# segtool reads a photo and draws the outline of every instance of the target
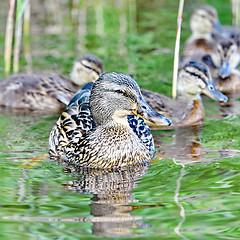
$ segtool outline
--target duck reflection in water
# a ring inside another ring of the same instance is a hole
[[[166,137],[161,134],[161,135],[154,136],[154,140],[155,142],[156,148],[161,150],[156,152],[156,156],[162,158],[174,158],[187,163],[188,164],[192,163],[194,160],[194,164],[195,163],[199,161],[204,161],[203,157],[205,153],[204,149],[201,144],[201,140],[200,138],[202,130],[202,125],[195,125],[193,126],[179,127],[174,129],[174,133],[170,132],[166,133],[167,136],[172,136],[171,141],[172,142],[166,141],[164,141],[164,145],[160,142],[163,137]],[[192,160],[191,162],[188,160]]]
[[[139,201],[132,197],[132,189],[136,188],[136,181],[139,181],[147,171],[148,167],[147,165],[138,165],[133,168],[127,168],[123,170],[112,171],[83,169],[76,169],[76,166],[69,167],[65,168],[68,172],[80,174],[79,180],[70,181],[65,184],[66,189],[85,194],[93,194],[92,201],[93,201],[90,205],[92,218],[89,219],[93,223],[92,232],[95,235],[107,237],[130,237],[142,235],[132,231],[132,230],[140,228],[150,228],[151,226],[140,221],[143,218],[139,216],[131,216],[132,211],[140,208],[157,207],[162,205],[149,205],[141,206],[129,205],[129,203],[134,203]]]

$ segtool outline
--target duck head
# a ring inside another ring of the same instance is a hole
[[[103,72],[103,66],[102,61],[96,56],[89,54],[84,55],[84,56],[76,58],[74,62],[72,70],[70,74],[71,79],[73,83],[80,86],[85,84],[89,82],[96,81]]]
[[[218,14],[215,8],[211,6],[207,5],[205,5],[196,9],[192,15],[190,22],[190,27],[193,33],[199,35],[210,35],[220,31],[220,27],[221,27],[218,17]]]
[[[151,123],[158,126],[167,126],[171,124],[170,120],[162,115],[156,112],[147,104],[142,96],[140,89],[138,85],[135,80],[128,75],[114,72],[102,74],[99,78],[94,84],[91,92],[90,99],[90,110],[93,117],[94,122],[98,125],[102,125],[110,123],[110,122],[128,125],[127,119],[127,115],[136,115],[144,119],[147,124]]]
[[[197,100],[201,98],[200,94],[204,94],[211,98],[215,100],[220,101],[226,102],[228,100],[227,96],[226,96],[217,90],[212,80],[209,70],[207,66],[199,62],[190,62],[185,65],[183,69],[180,70],[178,78],[178,93],[179,97],[181,97],[193,100]]]

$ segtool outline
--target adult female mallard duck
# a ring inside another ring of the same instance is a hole
[[[217,45],[217,52],[208,55],[203,57],[204,62],[208,65],[212,75],[216,88],[220,91],[224,93],[232,93],[239,92],[240,88],[240,72],[237,68],[239,64],[240,60],[240,52],[237,44],[233,40],[227,39],[222,39]]]
[[[112,72],[103,74],[100,77],[95,83],[89,83],[78,92],[73,98],[51,131],[49,140],[50,156],[56,159],[63,159],[70,163],[74,163],[75,165],[93,168],[109,168],[122,167],[147,162],[154,156],[154,145],[152,136],[150,130],[144,122],[143,117],[147,122],[151,122],[159,126],[167,126],[171,124],[170,120],[152,110],[147,104],[142,96],[140,89],[136,81],[129,76],[121,73]]]
[[[93,55],[88,54],[84,56],[77,58],[74,62],[73,68],[71,74],[71,79],[61,76],[57,75],[53,76],[47,75],[15,75],[5,80],[0,82],[0,106],[10,108],[20,109],[39,110],[48,109],[59,110],[64,108],[66,103],[65,100],[74,95],[77,90],[87,82],[91,81],[95,81],[103,71],[103,66],[101,60],[97,57]]]
[[[203,104],[201,98],[201,93],[206,95],[215,100],[220,101],[226,102],[228,98],[216,89],[213,82],[208,68],[204,64],[197,62],[189,62],[184,68],[179,71],[178,80],[178,95],[176,99],[172,99],[168,97],[158,93],[147,90],[141,90],[144,97],[146,101],[153,109],[159,113],[164,115],[172,120],[172,126],[178,126],[193,125],[198,124],[202,122],[204,117],[204,109]],[[154,122],[149,125],[154,127]]]

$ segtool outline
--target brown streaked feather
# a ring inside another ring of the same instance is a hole
[[[58,110],[62,109],[65,105],[59,101],[58,96],[59,93],[64,93],[69,96],[73,96],[75,91],[80,87],[77,87],[68,79],[62,76],[34,75],[17,75],[9,78],[1,82],[0,83],[0,92],[1,90],[0,99],[0,105],[6,107],[35,110],[40,109],[54,109]]]
[[[87,166],[93,168],[104,168],[121,167],[147,162],[151,159],[151,156],[145,145],[143,144],[139,138],[137,138],[131,128],[120,125],[109,127],[99,127],[95,130],[91,131],[87,133],[81,138],[79,140],[78,144],[73,143],[69,143],[66,148],[67,156],[68,159],[74,159],[74,164],[81,166]],[[73,151],[69,151],[70,148]]]

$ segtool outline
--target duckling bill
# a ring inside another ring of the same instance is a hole
[[[80,166],[94,168],[115,168],[138,164],[150,161],[154,155],[155,149],[152,135],[149,128],[145,123],[143,118],[148,122],[159,125],[166,126],[170,125],[171,121],[162,115],[155,112],[146,102],[142,96],[139,86],[134,79],[127,75],[120,73],[113,72],[103,74],[93,85],[92,90],[90,85],[80,90],[75,96],[64,111],[51,132],[49,140],[50,152],[51,157],[57,159],[62,159],[70,163]]]

